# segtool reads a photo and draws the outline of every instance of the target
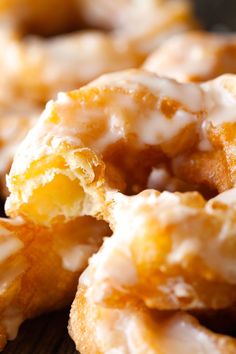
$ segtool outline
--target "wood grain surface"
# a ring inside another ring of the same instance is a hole
[[[69,314],[69,309],[62,311],[53,313],[42,316],[41,317],[27,322],[23,324],[16,339],[13,341],[9,342],[3,352],[5,354],[74,354],[78,353],[75,349],[74,343],[69,336],[67,331],[67,327]]]
[[[6,354],[73,354],[77,353],[75,349],[74,345],[67,332],[67,327],[69,310],[59,312],[45,315],[37,319],[31,321],[27,321],[21,328],[17,339],[9,343],[2,353]],[[224,31],[236,30],[236,0],[191,0],[194,2],[196,14],[201,21],[205,28],[209,30]]]

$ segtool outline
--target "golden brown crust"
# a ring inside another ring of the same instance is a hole
[[[0,256],[1,260],[0,279],[1,294],[0,295],[0,322],[3,340],[13,339],[17,333],[19,325],[25,320],[46,312],[61,308],[67,305],[72,301],[76,288],[79,274],[86,266],[88,257],[98,249],[104,235],[109,234],[109,229],[105,223],[96,221],[90,218],[84,217],[65,224],[56,225],[51,229],[37,227],[20,219],[11,220],[5,219],[0,219]]]
[[[140,303],[130,302],[118,308],[114,307],[108,308],[104,308],[90,302],[86,296],[86,288],[80,286],[72,306],[69,325],[69,332],[76,345],[77,350],[84,354],[106,354],[112,351],[119,351],[125,354],[131,354],[136,353],[138,348],[140,354],[150,353],[155,354],[175,354],[186,353],[203,354],[207,353],[216,354],[231,354],[235,353],[236,347],[236,343],[235,339],[222,335],[214,333],[200,325],[196,319],[185,312],[169,313],[164,313],[151,311]]]

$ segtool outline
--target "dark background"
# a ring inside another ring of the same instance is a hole
[[[17,338],[15,341],[9,343],[3,353],[6,354],[73,354],[77,353],[72,342],[67,333],[67,326],[69,310],[65,310],[60,312],[52,314],[48,314],[32,321],[28,321],[23,325]],[[205,29],[207,30],[219,32],[225,32],[236,31],[236,0],[192,0],[197,17]]]
[[[191,0],[194,5],[196,15],[201,21],[205,29],[213,31],[218,31],[222,32],[229,31],[236,31],[236,0]]]

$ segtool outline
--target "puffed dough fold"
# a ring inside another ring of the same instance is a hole
[[[51,228],[40,227],[25,221],[21,218],[11,219],[0,219],[0,349],[2,349],[8,339],[14,339],[21,323],[25,320],[36,316],[42,313],[58,309],[70,304],[74,296],[79,276],[82,270],[86,267],[88,258],[98,249],[102,241],[102,237],[109,234],[109,228],[104,222],[95,220],[89,217],[85,217],[76,219],[68,223],[55,225]]]

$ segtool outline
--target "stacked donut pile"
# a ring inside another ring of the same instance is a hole
[[[5,207],[8,218],[0,218],[0,348],[3,349],[8,339],[14,339],[23,320],[69,305],[74,298],[69,321],[69,332],[81,354],[207,354],[236,354],[235,326],[236,322],[236,158],[236,35],[220,35],[197,32],[178,34],[197,27],[188,3],[179,0],[117,1],[66,0],[41,2],[5,0],[0,7],[0,31],[1,65],[0,123],[3,142],[0,151],[0,169],[4,177],[15,154],[7,180],[8,194]],[[77,29],[74,33],[45,38],[38,35],[50,35]],[[92,25],[96,30],[77,30]],[[3,181],[2,194],[6,193]]]

